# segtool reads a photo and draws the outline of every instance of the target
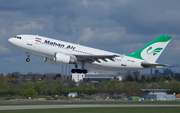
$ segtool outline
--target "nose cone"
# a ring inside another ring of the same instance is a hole
[[[10,42],[9,43],[13,45],[14,46],[16,46],[18,44],[16,38],[11,38],[7,40]]]
[[[7,40],[12,44],[13,43],[12,39],[13,41],[13,38],[11,38]]]
[[[21,45],[21,43],[19,39],[15,38],[9,38],[8,40],[10,44],[19,49]]]

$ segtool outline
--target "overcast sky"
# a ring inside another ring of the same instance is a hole
[[[180,64],[179,60],[180,56],[180,1],[178,0],[36,0],[1,0],[0,7],[0,73],[6,74],[10,72],[18,71],[25,74],[29,72],[37,73],[36,72],[42,73],[57,72],[55,73],[61,72],[61,65],[56,65],[45,63],[42,57],[39,57],[31,55],[31,60],[28,64],[25,60],[26,56],[25,52],[19,50],[11,45],[8,41],[9,38],[19,34],[30,34],[39,35],[61,40],[70,42],[105,50],[122,54],[128,54],[136,51],[162,34],[173,36],[173,38],[158,60],[157,63],[163,63],[172,65],[176,64]]]

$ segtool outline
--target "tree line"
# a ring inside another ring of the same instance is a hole
[[[64,76],[62,81],[62,76],[63,75],[59,74],[39,75],[43,78],[42,79],[41,81],[37,80],[32,76],[32,78],[28,81],[24,81],[19,79],[18,74],[20,74],[21,73],[14,72],[13,73],[9,73],[5,75],[5,76],[1,74],[0,77],[0,96],[13,96],[15,95],[27,97],[30,96],[45,96],[62,95],[62,93],[72,92],[76,92],[80,95],[84,95],[84,94],[88,95],[99,94],[104,93],[109,95],[118,94],[124,94],[127,96],[137,96],[141,93],[141,89],[170,89],[172,90],[168,93],[176,93],[176,94],[180,93],[180,75],[170,75],[164,76],[157,74],[153,76],[147,76],[143,75],[142,77],[128,75],[124,77],[123,81],[120,81],[116,79],[112,79],[109,81],[104,81],[90,85],[87,82],[83,85],[76,86],[76,85],[75,81],[70,78],[68,78]]]

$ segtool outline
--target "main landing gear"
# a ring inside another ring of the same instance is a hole
[[[78,65],[75,64],[75,68],[77,69],[72,69],[71,72],[74,73],[82,73],[86,74],[87,72],[86,68],[85,70],[84,68],[85,62],[81,62],[82,68],[83,69],[78,69]]]
[[[71,72],[74,73],[85,73],[86,75],[87,71],[86,69],[72,69]]]
[[[29,59],[30,55],[27,53],[26,52],[27,55],[26,62],[30,62],[30,57]]]

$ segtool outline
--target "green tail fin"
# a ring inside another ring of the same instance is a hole
[[[156,62],[156,61],[169,42],[170,41],[172,37],[170,36],[164,35],[162,35],[160,36],[145,46],[137,51],[131,54],[124,54],[127,56],[139,59],[148,61],[149,62]]]

